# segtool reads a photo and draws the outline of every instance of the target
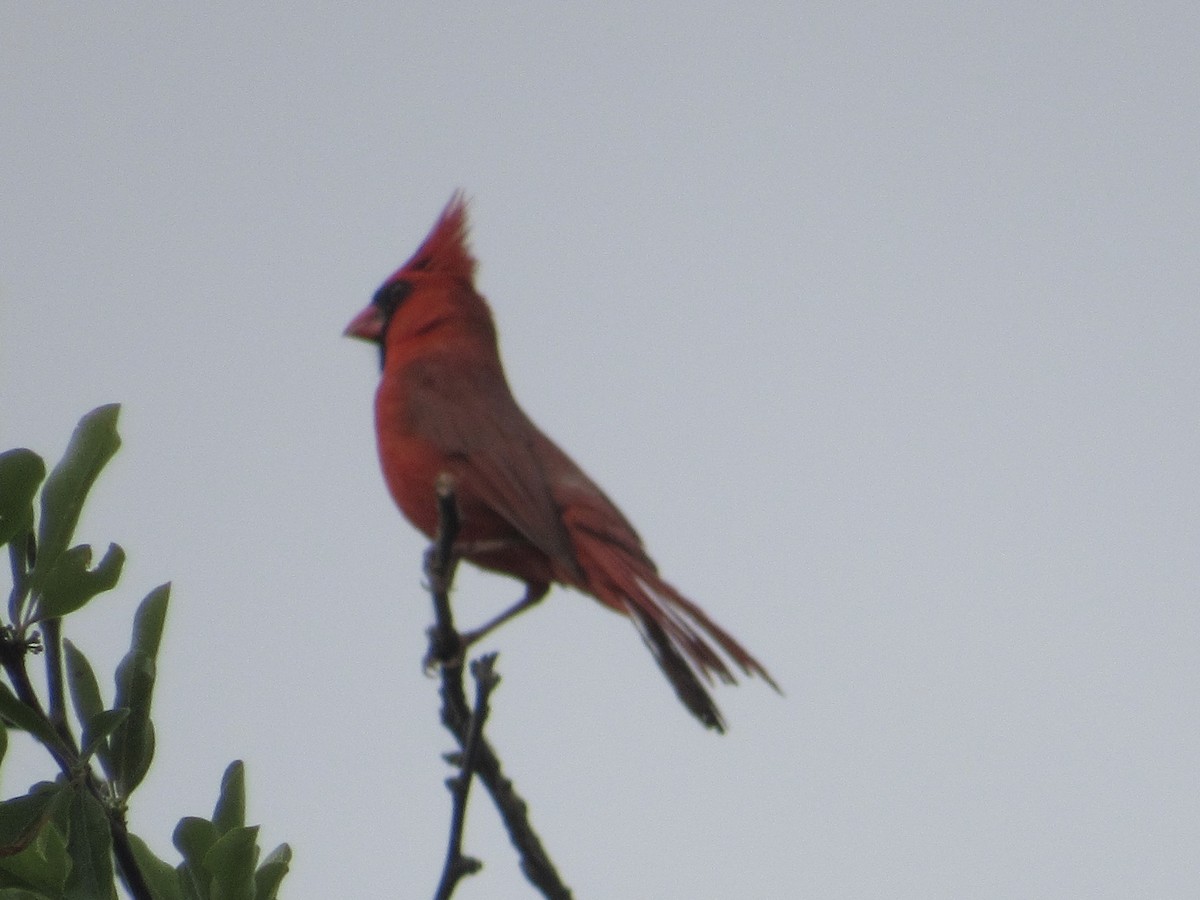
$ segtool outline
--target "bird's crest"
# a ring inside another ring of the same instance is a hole
[[[440,273],[469,281],[473,279],[477,263],[471,253],[467,243],[468,226],[467,217],[467,200],[460,189],[453,194],[433,228],[415,253],[388,281],[394,281],[414,272]]]

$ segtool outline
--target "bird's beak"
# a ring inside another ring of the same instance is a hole
[[[363,309],[349,324],[344,332],[344,336],[355,337],[377,343],[382,343],[385,320],[382,311],[376,306],[372,304]]]

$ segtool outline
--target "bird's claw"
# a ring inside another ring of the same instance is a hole
[[[460,634],[453,630],[445,631],[434,626],[428,629],[429,645],[422,662],[423,671],[428,675],[441,668],[455,668],[463,665],[468,644]]]

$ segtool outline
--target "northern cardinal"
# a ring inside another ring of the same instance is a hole
[[[528,418],[514,399],[501,366],[494,323],[487,303],[474,287],[475,260],[468,247],[466,205],[462,193],[455,193],[417,252],[378,289],[369,305],[351,321],[344,334],[379,344],[382,373],[375,401],[377,444],[383,474],[393,499],[412,524],[432,538],[437,525],[435,482],[443,472],[452,477],[462,524],[454,552],[477,565],[525,581],[525,597],[506,613],[464,638],[468,642],[542,599],[553,582],[573,587],[632,620],[683,704],[706,726],[722,733],[725,724],[703,682],[735,680],[722,652],[744,672],[776,685],[762,665],[690,600],[661,578],[632,525],[594,482]]]

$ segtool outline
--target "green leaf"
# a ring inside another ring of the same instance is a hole
[[[209,887],[211,876],[204,866],[205,856],[220,837],[216,827],[210,821],[197,817],[185,817],[179,821],[172,838],[174,846],[178,849],[183,858],[180,875],[189,882],[196,896],[206,898],[210,896]]]
[[[116,688],[114,703],[114,708],[128,708],[133,716],[143,716],[148,713],[156,671],[155,662],[151,656],[134,648],[129,651],[118,665],[114,680]]]
[[[33,520],[32,502],[38,487],[45,478],[45,463],[39,455],[28,449],[18,448],[0,454],[0,546],[6,544],[18,534],[31,527]]]
[[[82,762],[86,762],[115,730],[129,716],[129,709],[118,708],[111,710],[104,710],[92,717],[83,728]]]
[[[29,570],[34,564],[36,541],[31,526],[21,530],[7,545],[13,584],[8,603],[9,619],[13,624],[23,622],[27,601],[30,595],[30,579]]]
[[[2,719],[0,721],[0,767],[2,767],[3,760],[7,752],[8,744],[8,730]]]
[[[70,825],[67,849],[72,861],[62,896],[66,900],[117,900],[114,879],[111,833],[106,813],[100,802],[86,789],[74,790],[70,808]]]
[[[210,893],[211,900],[255,900],[255,868],[259,851],[256,842],[258,826],[233,828],[216,842],[205,856],[204,867],[211,874]]]
[[[180,876],[176,869],[155,855],[141,838],[129,833],[130,842],[138,868],[142,873],[156,900],[187,900],[180,881]]]
[[[289,871],[292,854],[290,846],[285,843],[278,847],[268,855],[259,868],[255,875],[255,900],[277,900],[278,891],[283,878]]]
[[[72,862],[67,851],[67,839],[61,830],[52,822],[48,822],[37,834],[33,842],[18,854],[0,859],[0,868],[6,884],[27,886],[39,892],[31,896],[61,898],[63,887]],[[19,893],[6,893],[0,890],[0,898],[26,896]]]
[[[47,746],[62,749],[61,740],[47,719],[20,701],[13,693],[6,683],[0,682],[0,715],[13,725],[25,731]]]
[[[77,720],[86,724],[105,709],[95,674],[85,656],[70,640],[63,640],[66,676]],[[106,741],[95,748],[96,756],[108,777],[113,778],[110,755]]]
[[[0,858],[0,884],[7,888],[29,890],[33,895],[60,898],[71,863],[66,847],[66,811],[69,806],[72,792],[67,784],[42,782],[32,787],[28,795],[0,804],[0,818],[5,833],[3,854]],[[0,900],[6,896],[17,897],[23,894],[0,892]],[[22,833],[33,840],[12,839]]]
[[[94,671],[86,657],[69,639],[63,639],[66,673],[71,692],[74,708],[79,721],[86,722],[105,708]]]
[[[153,589],[142,602],[135,613],[131,649],[138,650],[146,654],[153,660],[157,657],[164,628],[165,618],[169,603],[171,584],[167,582]]]
[[[154,753],[154,732],[149,713],[155,675],[154,661],[143,653],[131,650],[118,666],[116,678],[117,684],[114,708],[128,709],[129,715],[114,731],[110,740],[110,751],[118,796],[125,799],[140,784],[148,771]]]
[[[233,829],[245,826],[245,771],[242,761],[234,761],[227,768],[223,776],[219,796],[215,806],[212,820],[219,833],[223,835]]]
[[[112,589],[119,579],[125,558],[124,550],[118,544],[110,544],[107,552],[95,569],[89,569],[93,552],[89,545],[79,545],[61,554],[42,582],[38,595],[38,605],[34,621],[50,618],[59,618],[77,610],[99,594]]]
[[[0,900],[54,900],[54,898],[45,894],[23,888],[12,887],[0,889]]]
[[[38,556],[32,577],[34,591],[39,590],[43,580],[69,545],[87,495],[100,472],[121,445],[116,426],[120,407],[117,403],[97,408],[83,417],[74,432],[62,459],[50,474],[42,490],[38,540]]]
[[[160,646],[169,599],[170,585],[164,584],[153,590],[140,605],[135,617],[131,648],[117,668],[114,707],[129,709],[129,718],[115,730],[109,742],[113,773],[119,797],[126,798],[142,782],[152,761],[155,746],[153,725],[150,716],[151,703],[156,675],[155,657]]]
[[[11,799],[0,803],[0,858],[10,857],[21,852],[32,843],[53,813],[54,802],[64,788],[58,786],[42,783],[32,788],[29,794]]]

